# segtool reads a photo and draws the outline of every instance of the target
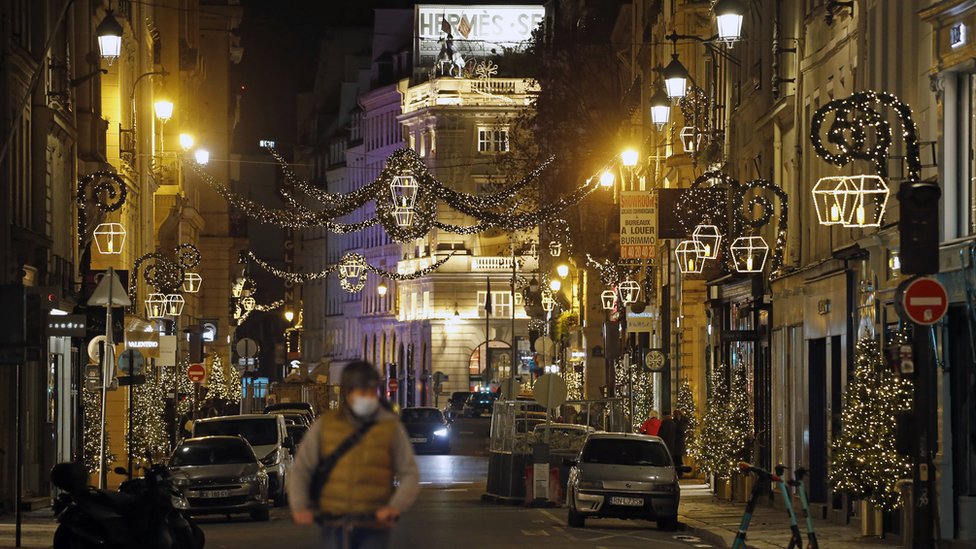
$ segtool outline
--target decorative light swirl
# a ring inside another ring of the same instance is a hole
[[[95,205],[99,210],[105,213],[116,211],[124,205],[127,197],[127,188],[123,179],[116,173],[105,171],[96,171],[79,179],[76,192],[76,202],[78,210],[78,233],[79,245],[83,246],[87,238],[87,215],[86,208],[89,201],[89,194]]]
[[[855,160],[863,160],[871,162],[880,176],[887,177],[888,152],[892,142],[892,127],[876,108],[874,104],[892,108],[897,114],[902,126],[902,135],[906,143],[906,161],[909,181],[921,181],[921,164],[917,129],[909,106],[898,99],[895,95],[883,92],[866,91],[855,93],[846,98],[830,101],[815,112],[811,122],[811,141],[817,155],[836,166],[843,166]],[[828,149],[821,136],[822,127],[829,113],[835,115],[826,133],[827,142],[836,148],[836,152]],[[869,133],[874,135],[874,146],[868,146]]]

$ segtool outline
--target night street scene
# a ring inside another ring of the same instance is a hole
[[[376,549],[587,548],[736,549],[975,548],[976,540],[976,0],[0,0],[0,549]]]

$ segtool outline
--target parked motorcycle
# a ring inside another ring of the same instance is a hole
[[[51,479],[53,484],[63,491],[57,498],[54,507],[60,524],[54,535],[53,549],[84,549],[97,546],[124,549],[203,549],[205,541],[204,533],[183,510],[188,507],[185,498],[170,482],[168,469],[162,464],[151,465],[144,477],[123,482],[118,493],[87,486],[87,471],[82,463],[61,463],[52,468]],[[126,474],[125,469],[117,468],[116,473]]]

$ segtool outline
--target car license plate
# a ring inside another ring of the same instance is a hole
[[[425,443],[427,442],[427,438],[423,437],[412,437],[409,439],[411,443]]]
[[[643,506],[643,498],[619,497],[610,497],[610,505],[629,506]]]
[[[200,497],[205,498],[220,498],[229,497],[230,493],[229,490],[206,490],[200,492]]]

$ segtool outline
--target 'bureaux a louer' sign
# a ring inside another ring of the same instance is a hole
[[[507,5],[468,6],[456,5],[422,4],[415,7],[415,37],[417,46],[415,64],[419,66],[432,66],[438,59],[449,33],[453,41],[452,48],[466,59],[501,55],[505,49],[519,50],[527,46],[533,32],[544,19],[545,11],[542,5],[511,6]]]

